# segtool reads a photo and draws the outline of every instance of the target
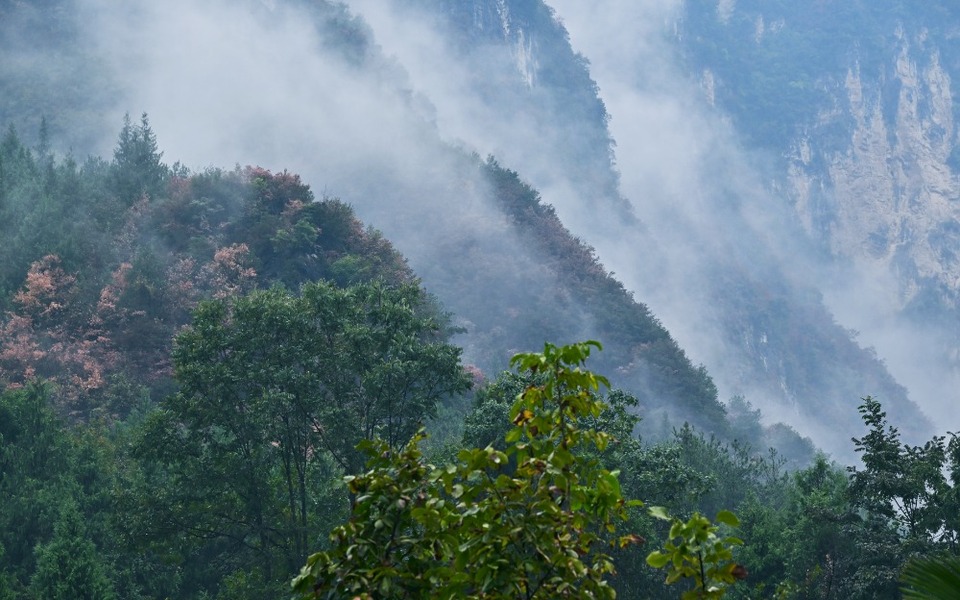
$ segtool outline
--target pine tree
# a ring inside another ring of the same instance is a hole
[[[104,560],[98,553],[94,543],[90,540],[77,508],[73,501],[69,500],[62,505],[60,517],[54,528],[54,535],[49,543],[38,545],[36,550],[37,568],[31,580],[31,590],[36,597],[48,600],[111,600],[116,597],[110,580],[107,575]]]
[[[119,135],[117,148],[114,153],[114,179],[113,183],[114,191],[125,204],[131,205],[143,196],[156,197],[161,191],[167,176],[168,168],[161,162],[162,154],[158,149],[156,136],[150,126],[147,114],[143,112],[139,125],[132,124],[128,114],[124,116],[124,124]]]

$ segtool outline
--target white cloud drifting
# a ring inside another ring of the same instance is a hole
[[[805,285],[816,279],[816,266],[801,260],[806,253],[788,214],[769,197],[751,157],[741,149],[728,123],[708,103],[697,82],[683,75],[663,35],[675,18],[680,2],[607,0],[590,3],[556,0],[551,3],[570,32],[574,48],[587,56],[610,114],[623,190],[648,228],[597,219],[596,209],[578,196],[578,183],[557,166],[563,163],[551,132],[523,111],[509,112],[474,95],[472,66],[458,61],[451,53],[451,42],[421,14],[399,10],[393,0],[350,0],[349,5],[369,23],[383,51],[403,69],[380,59],[360,70],[332,52],[321,52],[323,38],[299,10],[253,2],[130,2],[119,5],[101,0],[83,0],[88,25],[129,92],[116,103],[116,123],[124,112],[148,111],[168,160],[180,160],[189,165],[257,164],[276,170],[287,168],[303,175],[307,182],[353,204],[361,218],[386,232],[421,273],[436,270],[444,240],[425,241],[431,219],[458,219],[467,227],[480,225],[476,238],[493,245],[499,220],[475,181],[467,181],[442,142],[463,142],[468,148],[495,155],[535,184],[572,230],[597,248],[602,261],[657,314],[694,360],[706,364],[726,395],[742,386],[726,368],[732,345],[723,339],[711,301],[701,286],[709,266],[702,257],[728,254],[749,272],[752,260],[792,265],[792,276]],[[801,431],[828,447],[839,447],[833,435],[796,424]],[[751,396],[769,414],[784,419],[783,407]],[[508,251],[522,255],[522,244],[512,239]],[[509,49],[489,49],[501,63]]]

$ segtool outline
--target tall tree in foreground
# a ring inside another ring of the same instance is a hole
[[[278,288],[237,298],[201,303],[191,326],[177,337],[174,353],[175,373],[181,387],[148,421],[137,451],[146,464],[141,501],[152,522],[144,525],[166,540],[173,531],[195,558],[203,557],[208,582],[212,564],[222,565],[223,575],[244,573],[245,581],[259,581],[267,588],[292,572],[340,510],[329,511],[323,501],[334,475],[358,471],[363,462],[355,447],[361,439],[378,436],[397,448],[406,442],[423,420],[432,417],[441,398],[465,390],[469,381],[459,365],[459,349],[445,343],[434,320],[422,316],[424,296],[417,286],[388,287],[376,282],[342,290],[323,282],[305,285],[298,297]],[[254,591],[259,584],[243,585]]]
[[[865,591],[863,597],[893,596],[897,593],[900,573],[912,556],[928,556],[942,551],[957,556],[960,537],[960,494],[960,436],[954,433],[944,436],[935,436],[922,446],[911,446],[901,441],[899,430],[888,424],[886,414],[877,400],[868,395],[858,409],[869,431],[862,437],[853,439],[857,451],[863,454],[863,468],[847,467],[850,474],[850,505],[863,516],[855,533],[860,548],[856,578]]]
[[[505,436],[505,450],[488,447],[461,450],[456,462],[439,468],[426,464],[415,437],[401,452],[392,452],[384,441],[364,443],[372,457],[366,474],[346,478],[357,499],[351,519],[332,533],[333,549],[312,555],[292,584],[296,598],[303,600],[326,598],[613,598],[617,595],[609,581],[615,570],[611,552],[644,541],[639,536],[619,532],[631,508],[643,503],[623,498],[617,471],[605,470],[596,455],[614,441],[611,435],[594,427],[605,408],[600,389],[609,385],[606,379],[582,368],[592,349],[601,347],[594,341],[558,347],[546,343],[543,353],[518,354],[511,362],[524,374],[537,376],[517,397],[509,415],[514,425]],[[690,553],[680,549],[677,554],[680,561],[692,559]]]
[[[604,404],[594,395],[606,380],[580,368],[595,342],[558,348],[547,344],[543,354],[519,355],[512,361],[526,371],[545,373],[544,384],[529,387],[519,396],[511,412],[515,427],[508,432],[506,452],[492,448],[463,450],[455,463],[438,470],[425,463],[417,447],[418,436],[402,452],[393,454],[383,441],[366,444],[373,457],[368,473],[347,480],[358,499],[351,521],[334,532],[335,549],[313,555],[293,585],[300,598],[381,597],[495,598],[614,597],[606,577],[613,571],[612,559],[603,551],[602,536],[614,530],[616,522],[625,518],[627,505],[621,496],[617,476],[583,456],[581,445],[607,446],[608,435],[579,426],[584,418],[599,416]]]

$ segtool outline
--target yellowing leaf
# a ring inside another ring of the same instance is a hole
[[[649,514],[653,517],[662,520],[669,521],[673,519],[667,512],[665,508],[661,506],[652,506],[648,508]]]

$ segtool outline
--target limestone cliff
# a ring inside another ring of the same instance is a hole
[[[960,331],[960,198],[957,84],[960,80],[960,54],[955,50],[960,11],[953,3],[933,1],[920,4],[885,0],[869,3],[817,3],[809,5],[742,0],[715,4],[685,2],[676,42],[692,71],[698,73],[706,99],[730,118],[748,146],[771,159],[767,165],[771,197],[787,204],[811,243],[820,250],[824,274],[820,283],[829,305],[843,325],[860,330],[862,343],[870,344],[912,395],[934,419],[957,425],[958,342]]]
[[[939,291],[938,298],[946,307],[956,308],[960,289],[960,182],[950,162],[958,142],[951,76],[941,63],[939,49],[923,30],[910,36],[901,26],[895,31],[896,52],[881,69],[867,72],[855,61],[831,90],[833,104],[808,126],[788,155],[788,193],[806,230],[828,247],[832,255],[875,264],[895,274],[899,287],[889,291],[896,306],[904,310],[931,284]],[[820,143],[823,130],[840,122],[848,124],[849,134],[842,145]]]

